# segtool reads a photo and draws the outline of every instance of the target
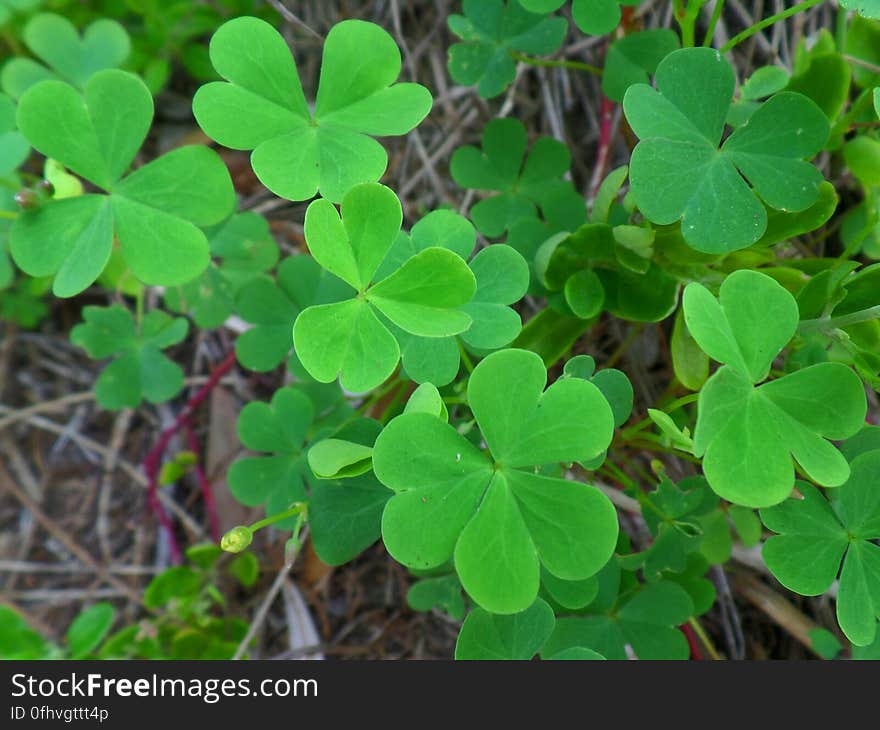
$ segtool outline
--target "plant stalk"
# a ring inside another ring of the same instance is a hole
[[[732,38],[720,49],[723,54],[730,50],[743,41],[762,30],[779,22],[809,9],[822,3],[825,0],[805,0],[785,10],[768,17],[758,22],[747,28]]]

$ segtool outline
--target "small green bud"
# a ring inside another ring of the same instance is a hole
[[[245,526],[236,526],[230,530],[222,537],[220,545],[222,550],[232,553],[239,553],[245,550],[252,542],[253,536],[251,529]]]

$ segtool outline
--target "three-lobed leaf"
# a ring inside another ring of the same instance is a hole
[[[43,63],[24,57],[16,57],[7,62],[0,73],[0,84],[5,92],[17,99],[30,87],[45,80],[62,80],[82,90],[91,76],[101,70],[118,68],[127,60],[131,49],[131,41],[124,27],[114,20],[102,18],[91,23],[81,35],[67,18],[53,13],[41,13],[32,17],[25,26],[22,33],[22,39],[30,51]]]
[[[777,93],[761,106],[719,146],[732,99],[735,80],[732,67],[717,51],[706,48],[685,48],[669,54],[658,66],[655,76],[656,89],[642,83],[630,86],[623,101],[626,117],[640,141],[633,152],[630,167],[631,189],[640,210],[652,222],[665,225],[681,221],[683,237],[695,250],[722,254],[749,246],[761,238],[767,226],[766,205],[773,209],[798,212],[809,208],[817,199],[823,175],[806,161],[822,148],[830,134],[826,116],[810,99],[792,92]]]
[[[312,256],[328,271],[351,285],[357,293],[354,297],[328,304],[308,307],[297,316],[293,329],[294,348],[305,369],[319,382],[331,382],[338,377],[346,390],[361,392],[375,388],[392,374],[400,359],[400,347],[390,327],[395,327],[419,337],[440,338],[462,333],[471,325],[471,317],[463,309],[476,290],[476,279],[464,261],[450,250],[433,245],[406,259],[377,283],[372,283],[377,271],[398,238],[402,217],[400,202],[391,190],[375,182],[354,186],[344,197],[339,211],[327,199],[313,201],[306,213],[305,234]]]
[[[727,276],[716,299],[701,284],[689,283],[684,296],[684,314],[689,330],[703,351],[724,364],[706,383],[700,394],[693,452],[703,458],[703,468],[710,485],[721,497],[748,507],[767,507],[780,502],[789,494],[794,483],[793,458],[809,476],[824,486],[837,486],[846,481],[850,471],[845,459],[826,439],[844,439],[854,434],[863,424],[866,411],[865,394],[859,377],[842,363],[827,362],[813,365],[756,387],[767,375],[772,362],[793,336],[799,320],[796,299],[769,276],[744,269]]]
[[[211,62],[226,82],[212,82],[200,88],[193,99],[193,113],[206,135],[232,149],[253,150],[250,161],[258,178],[275,194],[291,200],[308,200],[317,194],[338,203],[349,189],[360,183],[377,181],[387,169],[387,153],[373,136],[396,136],[408,133],[423,120],[433,106],[429,91],[415,83],[395,83],[401,68],[400,52],[390,35],[377,25],[359,20],[345,20],[333,26],[325,40],[319,84],[313,113],[306,101],[294,59],[283,37],[270,24],[252,16],[230,20],[218,29],[210,43]]]
[[[880,549],[874,542],[880,534],[880,451],[869,451],[852,460],[850,477],[835,493],[835,498],[831,503],[814,487],[800,481],[797,486],[802,496],[761,511],[761,519],[768,528],[779,534],[769,538],[763,546],[763,558],[774,576],[789,589],[802,595],[818,595],[824,593],[841,571],[837,599],[837,616],[841,628],[851,642],[859,646],[869,645],[874,640],[880,611]]]
[[[450,162],[450,172],[456,183],[465,188],[494,191],[499,194],[483,198],[471,208],[470,216],[479,231],[488,237],[499,237],[519,220],[535,217],[537,206],[545,210],[551,205],[561,205],[583,208],[583,201],[570,182],[563,179],[571,164],[570,153],[565,145],[552,137],[542,137],[536,140],[526,156],[527,136],[525,126],[519,120],[508,118],[496,118],[488,123],[483,132],[481,150],[469,144],[456,149]]]
[[[124,176],[149,129],[153,111],[152,98],[141,80],[121,70],[102,70],[86,82],[84,95],[62,81],[45,81],[29,89],[20,99],[17,114],[18,126],[33,147],[109,193],[52,200],[34,210],[23,211],[11,230],[11,252],[18,266],[33,276],[54,276],[53,291],[57,297],[74,296],[95,281],[109,261],[115,237],[124,260],[135,276],[146,284],[172,286],[196,278],[209,263],[209,246],[205,235],[197,226],[215,225],[228,216],[236,202],[228,170],[214,151],[202,146],[183,146]]]
[[[453,80],[466,86],[475,85],[480,96],[487,99],[500,95],[516,76],[516,65],[510,51],[538,55],[554,53],[561,45],[567,29],[567,23],[563,18],[530,12],[517,0],[464,0],[462,4],[463,15],[453,14],[446,19],[450,30],[462,40],[448,48],[448,70]]]
[[[84,348],[92,358],[115,357],[100,374],[95,384],[96,399],[105,409],[116,410],[126,407],[136,407],[144,399],[152,403],[161,403],[175,396],[183,386],[183,373],[180,367],[163,354],[162,350],[182,341],[188,332],[188,321],[182,318],[172,318],[158,310],[149,311],[138,325],[131,313],[124,307],[116,305],[107,308],[88,306],[83,309],[84,322],[73,328],[70,335],[71,343]]]
[[[387,549],[408,567],[427,569],[441,565],[452,557],[463,586],[475,601],[489,612],[506,614],[520,612],[533,603],[539,589],[541,565],[560,578],[575,580],[591,577],[609,559],[618,535],[614,508],[603,494],[592,486],[540,475],[534,467],[552,462],[595,459],[609,444],[614,426],[612,411],[599,389],[583,379],[562,378],[544,391],[547,375],[539,356],[522,350],[504,350],[488,356],[475,369],[468,384],[468,402],[490,451],[480,451],[441,419],[427,413],[408,413],[393,419],[378,438],[373,453],[374,472],[383,483],[396,492],[384,510],[382,532]]]

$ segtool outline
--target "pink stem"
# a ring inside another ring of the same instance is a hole
[[[147,495],[148,504],[165,532],[169,542],[173,561],[179,564],[182,560],[182,553],[174,534],[172,521],[158,499],[158,483],[163,457],[171,440],[187,423],[192,413],[207,397],[220,381],[232,368],[236,361],[235,353],[231,352],[212,373],[203,386],[190,398],[171,425],[163,430],[155,444],[148,453],[142,464],[148,480]],[[211,497],[205,496],[206,506],[211,522],[212,533],[217,530],[216,519],[216,509],[210,487],[207,492]],[[196,473],[204,496],[206,494],[199,475],[200,465]]]
[[[691,660],[703,660],[704,658],[694,631],[689,624],[682,624],[679,628],[686,637],[690,650]]]
[[[189,450],[196,455],[194,470],[204,502],[209,521],[212,538],[215,542],[219,542],[221,536],[220,531],[218,514],[212,486],[201,465],[199,443],[191,424],[188,419],[184,424]]]
[[[589,201],[594,200],[599,187],[604,178],[614,134],[613,120],[616,104],[603,95],[600,110],[600,134],[593,174],[590,187]]]

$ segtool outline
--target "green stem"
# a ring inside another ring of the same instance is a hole
[[[805,333],[819,331],[827,331],[837,329],[859,323],[880,319],[880,304],[866,309],[835,317],[825,317],[802,321],[797,329],[801,333]]]
[[[677,410],[698,400],[699,398],[699,393],[691,393],[676,400],[666,406],[661,407],[665,413],[670,414]],[[653,420],[649,417],[647,417],[630,427],[622,431],[620,435],[623,440],[627,441],[645,428],[653,424]]]
[[[681,30],[682,47],[693,47],[695,44],[695,29],[696,21],[703,6],[709,0],[674,0],[674,13]]]
[[[461,359],[465,367],[469,374],[473,373],[474,369],[473,363],[462,342],[460,340],[458,341]]]
[[[721,48],[721,52],[724,53],[730,50],[738,44],[764,29],[801,12],[805,11],[822,3],[825,0],[805,0],[785,10],[768,17],[753,25],[738,34],[732,38]]]
[[[297,528],[293,530],[294,534],[298,531],[299,525],[304,522],[307,511],[307,503],[299,502],[294,504],[291,508],[285,511],[265,518],[247,527],[251,532],[255,532],[263,528],[294,516],[298,516]]]
[[[719,21],[723,11],[725,0],[716,0],[715,6],[707,28],[703,43],[705,47],[711,46],[717,24]]]
[[[586,72],[598,76],[602,76],[603,72],[601,68],[582,62],[566,60],[556,60],[540,59],[525,55],[514,51],[510,51],[510,55],[514,60],[538,67],[557,68],[564,68]]]
[[[0,211],[0,218],[4,219],[15,220],[18,214],[13,211]]]
[[[873,88],[869,87],[861,92],[859,96],[852,103],[847,113],[840,117],[836,123],[832,126],[830,137],[833,138],[847,132],[853,124],[855,119],[859,117],[864,111],[872,106],[873,102]]]
[[[712,660],[720,660],[721,658],[714,645],[698,620],[693,617],[688,619],[688,623],[700,639]]]

